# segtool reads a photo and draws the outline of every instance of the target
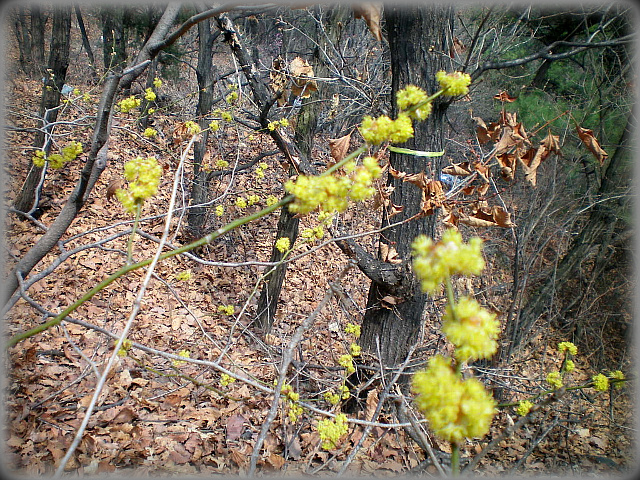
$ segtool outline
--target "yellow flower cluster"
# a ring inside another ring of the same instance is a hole
[[[475,300],[467,297],[461,297],[455,306],[447,305],[446,312],[443,318],[442,330],[450,341],[456,346],[455,355],[456,359],[461,362],[491,357],[497,350],[497,339],[499,332],[499,324],[495,315],[482,308]]]
[[[430,101],[428,101],[428,94],[422,89],[414,85],[407,85],[406,87],[398,91],[396,95],[397,105],[400,110],[405,110],[408,115],[412,118],[420,120],[426,119],[432,111],[432,105]]]
[[[137,206],[142,204],[145,200],[153,196],[157,193],[162,169],[154,157],[149,157],[145,159],[138,157],[136,159],[126,163],[124,167],[124,175],[129,184],[128,189],[117,189],[116,194],[117,198],[123,205],[125,209],[131,213],[135,212]]]
[[[127,339],[125,339],[122,344],[120,349],[118,350],[117,355],[121,357],[126,357],[128,353],[128,351],[132,348],[133,344],[131,340]]]
[[[347,375],[349,375],[355,372],[355,368],[353,362],[353,356],[349,354],[344,354],[339,357],[338,361],[339,365],[343,366],[345,369]]]
[[[247,207],[247,203],[245,198],[243,197],[237,197],[235,201],[235,204],[237,208],[243,209]]]
[[[360,166],[345,164],[345,170],[350,174],[345,176],[331,175],[311,176],[299,175],[295,181],[290,180],[285,183],[286,190],[296,196],[296,200],[289,207],[292,212],[304,214],[312,211],[319,207],[323,210],[330,213],[335,211],[342,212],[348,207],[349,200],[360,201],[371,196],[376,190],[370,185],[381,175],[382,171],[375,157],[365,157]]]
[[[619,381],[614,383],[614,388],[618,389],[622,388],[624,383],[625,377],[623,373],[619,370],[615,371],[613,371],[609,373],[609,377],[610,379],[619,380]]]
[[[127,113],[131,110],[140,106],[141,100],[132,95],[131,96],[122,100],[117,104],[121,113]]]
[[[43,167],[46,160],[52,168],[57,169],[61,168],[68,162],[73,160],[84,151],[81,143],[73,140],[62,149],[62,154],[55,153],[47,157],[46,158],[44,150],[36,150],[32,158],[34,165],[38,167]]]
[[[233,305],[229,304],[230,305],[219,305],[218,308],[218,312],[223,313],[227,315],[233,315],[235,311],[235,307]]]
[[[162,86],[162,80],[157,77],[155,77],[153,83],[154,87],[159,88]]]
[[[272,131],[276,130],[281,127],[285,127],[289,126],[289,122],[287,118],[282,118],[282,119],[270,122],[269,122],[268,126],[268,130]]]
[[[322,448],[329,450],[336,448],[341,437],[348,432],[347,418],[345,414],[337,414],[334,420],[328,419],[323,419],[318,422],[317,430],[322,441]]]
[[[274,204],[278,203],[278,199],[277,197],[273,195],[269,195],[266,199],[266,205],[269,206],[276,205]]]
[[[299,404],[299,393],[295,392],[294,391],[290,384],[285,383],[282,388],[281,393],[287,399],[288,407],[288,416],[291,422],[295,423],[303,412],[303,408]],[[277,385],[277,380],[274,380],[274,385]]]
[[[282,253],[283,253],[290,249],[290,239],[287,237],[280,237],[276,242],[275,247]]]
[[[463,244],[461,235],[456,229],[449,229],[444,232],[441,240],[435,243],[432,239],[424,235],[417,236],[412,243],[413,255],[413,266],[416,274],[421,283],[423,291],[433,293],[451,274],[478,274],[484,269],[484,260],[482,256],[482,240],[477,237],[471,238],[468,244]]]
[[[395,121],[387,116],[383,115],[375,119],[370,116],[365,116],[362,121],[360,128],[360,133],[367,143],[374,145],[378,145],[385,141],[389,141],[393,143],[402,143],[413,137],[414,133],[412,122],[410,116],[405,113],[400,113]]]
[[[265,177],[264,171],[269,168],[269,165],[265,162],[260,162],[257,167],[255,171],[255,173],[256,177],[260,179]]]
[[[192,121],[186,121],[185,123],[185,127],[186,127],[189,134],[192,135],[196,135],[200,133],[201,132],[201,128],[200,127],[196,122]]]
[[[144,97],[147,101],[151,102],[156,100],[156,95],[151,88],[146,88]]]
[[[190,279],[192,275],[192,274],[191,270],[186,270],[180,272],[175,275],[176,280],[181,281],[186,281]]]
[[[527,415],[533,406],[533,403],[527,400],[525,400],[520,402],[517,409],[516,408],[516,413],[521,416],[523,416]]]
[[[183,358],[190,358],[190,352],[187,350],[181,350],[177,355]],[[183,362],[185,361],[173,359],[175,360],[172,360],[172,366],[177,367],[186,362]]]
[[[326,392],[325,392],[323,396],[327,402],[334,406],[338,404],[340,401],[341,397],[340,395],[335,393],[331,390],[330,390]]]
[[[248,205],[251,206],[258,203],[260,201],[260,197],[259,196],[255,194],[252,194],[247,197]]]
[[[225,387],[232,383],[233,383],[237,380],[233,377],[232,377],[225,373],[224,372],[221,376],[221,378],[220,382],[223,387]]]
[[[438,71],[435,76],[441,87],[444,95],[453,96],[468,94],[471,81],[470,75],[465,73],[459,72],[446,73],[445,71]]]
[[[570,373],[571,372],[575,370],[575,364],[572,359],[567,359],[564,364],[564,372]]]
[[[221,159],[217,159],[216,162],[216,166],[221,169],[224,169],[228,167],[229,166],[229,162],[227,160]]]
[[[438,355],[431,358],[426,369],[414,375],[412,385],[416,395],[416,403],[427,419],[430,426],[437,435],[443,439],[452,442],[460,442],[466,437],[480,437],[487,433],[491,422],[496,411],[496,402],[479,381],[473,378],[462,380],[453,370],[448,360],[442,356]]]
[[[355,343],[351,343],[349,349],[350,353],[352,357],[356,357],[361,355],[361,347],[357,344]]]
[[[219,128],[219,122],[216,120],[212,120],[209,124],[209,129],[213,132],[217,131]]]
[[[340,388],[339,390],[341,397],[343,400],[347,400],[350,396],[350,388],[343,384]]]
[[[592,377],[593,387],[594,388],[599,391],[607,391],[609,387],[609,380],[604,374],[600,373],[600,374],[595,375]]]
[[[225,99],[227,104],[233,104],[238,98],[238,92],[236,91],[232,91],[227,95]]]
[[[361,334],[361,329],[360,325],[358,325],[351,323],[347,323],[347,324],[344,329],[345,333],[350,334],[352,334],[355,338],[359,338]]]
[[[157,135],[157,131],[155,129],[148,127],[150,128],[146,128],[143,133],[143,136],[147,138],[151,138]]]
[[[323,238],[324,234],[324,230],[321,224],[317,226],[312,228],[306,228],[301,232],[301,237],[308,241],[312,241],[314,239],[319,239]]]
[[[558,345],[558,350],[561,352],[568,351],[571,355],[575,356],[577,353],[577,349],[576,345],[571,342],[563,341],[565,342],[560,342]]]
[[[561,376],[560,372],[549,372],[551,373],[547,374],[546,380],[549,385],[554,389],[558,389],[562,387],[563,385]]]
[[[222,216],[224,213],[224,207],[221,205],[217,205],[215,209],[215,215],[218,216]]]

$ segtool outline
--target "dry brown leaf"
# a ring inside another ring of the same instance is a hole
[[[442,173],[452,175],[464,176],[472,174],[468,162],[463,162],[461,163],[454,164],[446,166],[442,169]]]
[[[119,188],[123,188],[124,184],[123,179],[122,180],[121,176],[110,181],[107,188],[106,195],[106,199],[108,203],[112,200],[110,199],[115,196],[116,192]]]
[[[275,453],[272,453],[267,457],[266,462],[269,463],[275,470],[280,470],[285,463],[285,460],[282,455],[280,455]]]
[[[289,71],[292,77],[291,88],[291,93],[297,97],[306,98],[310,97],[311,93],[317,91],[317,83],[312,78],[314,74],[312,66],[305,60],[300,57],[296,57],[289,63]]]
[[[244,422],[246,421],[245,417],[239,414],[234,414],[228,418],[226,425],[226,441],[232,441],[238,439],[242,434],[244,430]]]
[[[344,136],[336,139],[329,139],[330,153],[333,158],[336,162],[340,162],[346,155],[348,151],[350,143],[351,133]]]
[[[355,4],[352,6],[354,14],[354,18],[358,19],[363,17],[370,31],[378,41],[382,41],[382,32],[380,26],[381,8],[381,4],[367,3],[360,4]]]
[[[517,99],[516,97],[512,97],[505,91],[500,91],[500,92],[493,97],[493,98],[501,101],[502,102],[512,103],[513,102]]]
[[[510,217],[510,213],[501,206],[493,206],[492,209],[492,217],[498,226],[502,227],[507,228],[515,227],[516,225],[511,221]]]
[[[580,139],[602,166],[608,156],[607,152],[603,149],[601,147],[599,143],[593,134],[593,131],[590,129],[584,129],[577,125],[576,126],[576,130]]]

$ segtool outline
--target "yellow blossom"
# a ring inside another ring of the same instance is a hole
[[[224,208],[222,205],[218,205],[217,207],[216,205],[215,212],[216,216],[222,216],[224,213]]]
[[[563,385],[560,372],[551,372],[547,375],[546,379],[547,383],[554,389],[558,389],[562,387]]]
[[[462,380],[453,370],[448,360],[438,354],[429,360],[426,370],[415,373],[411,384],[416,395],[416,404],[428,420],[430,427],[440,438],[452,442],[461,442],[464,438],[481,437],[487,433],[491,422],[496,411],[496,402],[479,381],[473,378]]]
[[[157,131],[155,129],[151,128],[146,128],[144,132],[143,131],[143,136],[147,138],[151,138],[157,135]]]
[[[523,416],[527,415],[533,406],[533,403],[527,400],[525,400],[520,402],[516,411],[517,415]]]
[[[237,197],[235,203],[236,207],[240,208],[242,209],[247,207],[247,205],[246,201],[244,197]]]
[[[290,247],[290,239],[287,237],[282,237],[277,240],[275,245],[278,250],[282,253],[286,252]]]
[[[159,88],[162,86],[162,80],[157,77],[155,77],[153,83],[154,87]]]
[[[235,307],[233,305],[229,304],[230,305],[219,305],[218,307],[218,311],[227,315],[233,315],[235,311]]]
[[[609,387],[609,380],[604,374],[600,373],[600,374],[595,375],[592,377],[593,387],[594,388],[599,391],[607,391]]]
[[[345,435],[348,431],[347,418],[345,414],[338,414],[333,421],[329,419],[323,419],[318,422],[317,430],[322,441],[322,448],[329,450],[336,448],[341,437]]]
[[[497,339],[499,332],[499,324],[495,315],[482,308],[473,298],[463,297],[453,306],[447,305],[443,321],[442,330],[450,341],[456,346],[455,357],[461,362],[491,357],[497,350]]]
[[[565,342],[560,342],[558,345],[558,350],[561,352],[568,351],[571,355],[575,356],[577,353],[577,349],[576,345],[571,342],[563,341]]]
[[[147,101],[151,102],[156,100],[156,95],[151,88],[146,88],[145,92],[145,96],[144,96]]]
[[[444,282],[446,278],[454,274],[468,275],[473,274],[478,274],[484,269],[484,260],[482,256],[482,240],[477,237],[471,238],[468,244],[464,244],[460,233],[454,229],[449,229],[444,232],[440,241],[436,242],[424,235],[417,236],[412,243],[413,255],[413,265],[416,275],[421,282],[423,291],[433,293]]]
[[[466,95],[469,91],[469,86],[471,82],[471,78],[469,74],[458,72],[447,73],[443,71],[436,72],[436,79],[440,84],[444,95],[454,96],[459,95]]]
[[[177,355],[183,358],[190,358],[190,352],[187,350],[181,350]],[[177,367],[186,362],[179,360],[173,359],[171,364],[175,367]]]

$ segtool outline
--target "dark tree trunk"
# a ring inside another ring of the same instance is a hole
[[[605,171],[594,205],[582,230],[572,242],[567,252],[558,265],[541,286],[531,293],[526,304],[506,327],[505,338],[508,344],[501,349],[499,359],[500,363],[507,362],[513,353],[524,345],[539,317],[545,313],[554,302],[563,286],[576,275],[584,263],[596,253],[607,249],[615,237],[615,232],[623,222],[620,218],[620,213],[628,209],[628,197],[624,194],[630,187],[630,182],[632,165],[629,159],[629,146],[631,130],[632,115],[630,115],[617,147]],[[578,296],[580,292],[574,292],[572,296]],[[608,198],[620,196],[618,200]]]
[[[198,84],[199,96],[196,114],[203,132],[200,140],[194,144],[194,177],[191,192],[191,207],[188,214],[188,225],[189,235],[193,238],[199,238],[205,234],[204,228],[208,206],[200,206],[208,201],[210,175],[201,168],[205,154],[209,131],[204,131],[208,126],[209,122],[206,117],[211,111],[214,98],[214,91],[217,75],[216,69],[212,62],[212,50],[214,41],[220,33],[213,34],[211,30],[211,19],[205,19],[198,24],[199,51],[196,72]]]
[[[385,231],[380,241],[396,249],[405,264],[400,278],[390,284],[380,279],[371,283],[366,311],[363,321],[360,343],[364,350],[378,356],[385,366],[394,366],[404,360],[410,348],[417,341],[427,296],[421,292],[410,268],[411,241],[419,234],[426,234],[433,237],[435,232],[435,216],[411,221]],[[444,62],[445,57],[440,52],[449,52],[447,36],[453,27],[453,11],[451,7],[433,6],[385,7],[385,16],[391,54],[392,88],[395,115],[395,91],[409,84],[420,86],[430,93],[436,90],[435,73],[442,69],[451,70]],[[415,136],[403,145],[408,148],[430,151],[442,151],[444,138],[443,121],[446,104],[438,100],[433,106],[433,111],[426,121],[414,123]],[[383,226],[403,220],[419,212],[421,204],[421,191],[415,186],[390,176],[388,183],[394,187],[391,200],[394,204],[403,205],[405,210],[392,218],[383,217]],[[423,157],[391,153],[390,163],[395,169],[412,174],[427,170],[427,175],[440,172],[439,161],[432,162],[430,172]],[[385,304],[382,300],[387,294],[402,299],[395,305]],[[399,270],[390,265],[390,270]]]
[[[19,51],[19,59],[20,65],[24,73],[30,77],[33,73],[33,62],[31,46],[31,42],[29,34],[29,29],[26,22],[26,14],[23,7],[19,6],[16,10],[14,18],[14,25]]]
[[[322,102],[317,101],[316,95],[327,98],[325,87],[321,83],[318,93],[305,100],[296,121],[294,142],[305,162],[309,162],[317,129],[318,117],[322,107]],[[271,330],[287,267],[286,262],[274,268],[267,278],[259,298],[257,310],[257,326],[265,334]],[[316,23],[316,31],[313,36],[319,42],[336,42],[341,29],[340,25],[348,20],[350,12],[343,7],[337,7],[329,10],[324,27],[324,35],[321,35],[320,28]],[[291,246],[295,242],[298,234],[299,218],[290,212],[286,205],[281,211],[281,215],[278,222],[276,239],[285,237],[289,238]],[[314,74],[318,77],[327,77],[328,69],[321,58],[320,50],[317,46],[314,50]],[[284,256],[274,245],[270,262],[280,262]],[[294,169],[289,174],[295,174]]]
[[[34,74],[39,75],[45,75],[45,40],[44,36],[46,20],[39,5],[32,5],[31,10],[31,40],[32,56],[34,64]]]
[[[43,129],[37,131],[33,144],[35,148],[42,149],[48,153],[50,141],[44,134],[49,132],[51,128],[49,124],[57,121],[58,109],[52,110],[59,105],[62,88],[65,82],[69,59],[70,39],[71,7],[59,7],[54,10],[53,18],[52,35],[48,67],[53,75],[46,75],[40,107],[39,115],[43,120]],[[21,191],[14,204],[14,208],[21,211],[33,213],[38,208],[38,190],[41,186],[42,169],[32,164]]]
[[[87,54],[93,77],[94,81],[98,79],[98,76],[95,63],[95,59],[93,53],[81,13],[79,5],[75,5],[75,9],[76,17],[81,34],[82,41],[84,50]]]
[[[102,24],[103,46],[104,66],[106,71],[111,69],[118,72],[122,71],[126,63],[126,41],[124,33],[124,17],[125,7],[121,6],[103,7],[101,10]]]

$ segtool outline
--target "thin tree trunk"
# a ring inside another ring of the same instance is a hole
[[[70,39],[71,7],[59,7],[54,10],[53,18],[52,37],[48,67],[53,75],[46,75],[40,107],[39,115],[43,120],[43,129],[36,132],[33,144],[35,148],[42,149],[48,153],[50,140],[44,132],[50,133],[50,124],[56,121],[58,114],[57,106],[60,102],[60,93],[65,82],[69,59]],[[20,211],[32,213],[38,208],[38,188],[42,186],[42,171],[44,167],[40,168],[32,164],[27,176],[13,207]]]
[[[44,75],[45,65],[45,39],[44,35],[46,22],[40,6],[36,5],[31,5],[31,40],[32,56],[34,64],[33,68],[36,75]]]
[[[200,206],[208,201],[210,176],[208,172],[202,169],[202,163],[204,159],[209,132],[207,128],[209,122],[206,117],[212,110],[217,73],[212,61],[212,53],[213,43],[218,36],[218,32],[214,35],[211,29],[211,19],[206,19],[198,23],[198,35],[199,41],[198,60],[196,72],[199,94],[196,116],[203,131],[201,138],[194,146],[194,176],[191,191],[191,207],[188,214],[188,223],[189,237],[198,238],[204,235],[204,228],[208,206]]]
[[[417,341],[423,320],[423,312],[428,296],[422,293],[410,267],[411,241],[421,233],[433,237],[435,233],[435,215],[405,223],[385,231],[380,241],[395,249],[404,263],[400,270],[389,264],[390,270],[401,271],[401,278],[394,277],[396,284],[386,282],[381,278],[371,284],[359,342],[363,349],[378,357],[383,364],[390,367],[402,363],[411,346]],[[392,95],[394,99],[394,114],[396,113],[395,92],[409,84],[420,86],[428,92],[436,91],[435,72],[446,68],[441,52],[449,51],[447,37],[453,26],[453,11],[451,7],[433,6],[391,7],[387,6],[385,12],[391,58],[392,80]],[[436,102],[433,106],[433,111],[426,121],[414,123],[414,137],[404,144],[407,148],[431,151],[443,150],[444,134],[443,120],[446,103]],[[421,189],[390,176],[388,184],[394,187],[391,199],[393,204],[404,205],[404,210],[391,219],[393,223],[407,219],[419,212],[422,198]],[[411,174],[425,171],[426,167],[423,157],[391,153],[390,162],[395,169]],[[383,300],[388,295],[397,298],[395,306]],[[441,167],[437,161],[430,166],[436,175]],[[383,215],[383,226],[388,225],[391,220]]]
[[[257,325],[263,334],[269,333],[272,327],[287,267],[285,262],[276,267],[268,276],[259,298],[257,310]],[[317,131],[318,116],[322,107],[322,103],[317,101],[316,94],[304,101],[296,122],[294,142],[306,162],[310,161],[315,135]],[[341,29],[340,25],[348,20],[350,13],[345,7],[335,7],[328,12],[323,36],[319,24],[316,24],[316,31],[314,36],[318,42],[336,42]],[[285,237],[289,239],[292,246],[295,242],[298,234],[299,218],[291,213],[286,205],[282,208],[277,228],[276,239]],[[321,60],[320,47],[315,47],[314,52],[314,74],[318,77],[326,77],[328,73],[328,68]],[[280,262],[284,256],[274,245],[271,256],[270,262]],[[321,83],[318,94],[322,97],[328,97],[324,94],[326,90]],[[292,176],[296,172],[292,169],[290,173]]]
[[[79,5],[74,5],[76,17],[81,34],[82,41],[84,50],[87,54],[92,73],[92,76],[94,80],[98,79],[94,55],[91,46],[86,30],[83,19],[81,13]]]

